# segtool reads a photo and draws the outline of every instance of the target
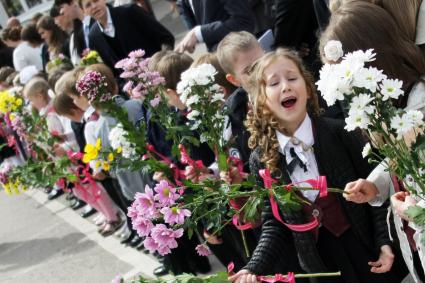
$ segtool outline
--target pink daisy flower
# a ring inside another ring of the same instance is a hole
[[[183,235],[183,230],[182,228],[175,230],[172,229],[163,224],[157,224],[151,231],[151,236],[158,245],[158,247],[161,247],[166,246],[171,249],[176,248],[178,245],[176,240],[174,239],[179,238]]]
[[[157,194],[155,195],[155,199],[159,201],[163,206],[172,205],[176,202],[175,201],[181,196],[176,192],[176,188],[172,187],[167,181],[163,180],[161,180],[154,188],[154,189]]]
[[[208,256],[212,253],[211,252],[209,248],[206,244],[200,244],[198,245],[197,245],[195,249],[196,249],[197,253],[201,256]]]
[[[180,225],[184,224],[184,222],[185,218],[191,216],[191,212],[187,209],[181,209],[177,207],[165,207],[160,210],[160,212],[164,215],[164,219],[165,223],[167,223],[171,225],[176,224],[180,224]]]
[[[152,222],[148,219],[140,217],[132,221],[133,230],[134,229],[135,229],[140,237],[144,237],[149,235],[150,232],[154,226]]]

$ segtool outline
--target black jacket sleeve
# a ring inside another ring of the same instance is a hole
[[[221,21],[215,21],[205,24],[201,25],[201,32],[205,43],[209,46],[216,44],[224,37],[229,33],[233,31],[239,31],[243,30],[253,32],[254,28],[253,15],[246,0],[221,0],[220,4],[223,8],[223,13],[228,13],[228,19]],[[209,11],[204,11],[207,13]]]
[[[174,47],[175,40],[173,34],[158,21],[148,14],[144,9],[137,5],[130,5],[128,8],[130,19],[136,27],[143,30],[143,34],[147,37],[156,42],[155,43],[159,46],[167,46],[171,48],[175,48]]]

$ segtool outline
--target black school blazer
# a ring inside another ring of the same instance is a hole
[[[313,233],[309,232],[294,232],[285,227],[273,217],[269,201],[267,201],[262,215],[263,223],[261,237],[252,257],[246,268],[257,274],[273,274],[277,272],[300,271],[313,272],[322,272],[326,269],[318,253]],[[326,118],[311,119],[315,130],[314,151],[320,175],[326,175],[329,187],[344,188],[346,184],[359,178],[366,178],[373,168],[361,154],[365,141],[359,132],[346,132],[343,121]],[[368,249],[377,255],[381,246],[386,244],[391,245],[386,222],[387,207],[372,207],[367,204],[357,204],[346,201],[339,193],[337,197],[346,213],[352,229],[357,239]],[[257,172],[264,167],[260,160],[260,149],[256,148],[252,153],[250,159],[251,172],[256,176],[258,182],[262,185],[262,179]],[[303,211],[289,212],[280,212],[283,220],[292,224],[301,224],[307,222]],[[283,180],[287,183],[291,182],[286,170],[286,161],[281,153],[280,164]]]

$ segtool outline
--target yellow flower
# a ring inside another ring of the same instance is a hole
[[[119,154],[122,152],[122,147],[121,146],[117,148],[116,152]]]
[[[108,161],[111,162],[114,160],[114,156],[113,153],[109,153],[108,156]]]
[[[104,161],[103,164],[103,170],[108,171],[110,170],[110,164],[108,162]]]
[[[96,145],[95,146],[98,151],[100,150],[102,145],[100,137],[98,140],[97,138]]]
[[[99,149],[95,146],[94,146],[91,144],[86,144],[85,149],[84,147],[84,152],[83,161],[84,163],[88,163],[93,160],[97,158],[99,151]]]
[[[95,169],[97,169],[101,166],[101,162],[99,159],[97,162],[96,160]]]
[[[14,120],[16,116],[14,114],[10,114],[9,117],[10,121],[13,121]]]
[[[7,195],[11,195],[10,184],[11,183],[6,183],[8,184],[4,184],[3,187],[4,188]]]
[[[15,105],[20,106],[21,106],[23,102],[21,98],[17,98],[15,101]]]

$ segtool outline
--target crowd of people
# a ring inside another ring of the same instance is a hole
[[[404,211],[417,202],[405,192],[401,183],[382,165],[370,164],[361,153],[368,139],[359,131],[348,132],[343,128],[348,106],[341,103],[328,107],[315,86],[323,63],[331,63],[325,55],[325,45],[332,40],[341,42],[344,52],[372,49],[376,52],[376,60],[368,63],[392,78],[402,80],[405,95],[392,102],[398,109],[415,109],[425,113],[425,52],[425,4],[420,0],[269,0],[171,1],[172,8],[177,10],[189,31],[177,45],[173,34],[157,20],[150,1],[143,0],[126,3],[117,0],[113,7],[104,0],[55,0],[48,15],[37,15],[24,26],[15,18],[10,18],[6,27],[1,31],[0,52],[0,91],[15,91],[25,99],[24,104],[45,120],[49,134],[59,138],[53,145],[37,144],[46,149],[48,160],[56,160],[67,155],[68,151],[84,153],[87,145],[95,145],[100,139],[102,148],[110,144],[108,135],[117,122],[117,117],[99,108],[87,94],[80,91],[76,85],[80,78],[91,72],[99,73],[106,81],[105,87],[116,105],[125,110],[129,123],[138,128],[142,120],[147,140],[161,156],[174,160],[173,145],[167,138],[167,129],[158,124],[128,86],[117,63],[133,51],[143,49],[145,58],[150,58],[148,68],[164,78],[170,113],[177,113],[186,124],[187,108],[177,89],[181,74],[188,69],[207,63],[216,69],[215,81],[224,95],[226,126],[222,134],[227,143],[227,154],[242,161],[243,171],[262,183],[261,169],[269,169],[273,177],[289,184],[326,175],[329,187],[345,189],[346,194],[330,194],[322,200],[315,191],[303,192],[299,195],[315,204],[296,211],[281,210],[280,214],[285,223],[295,224],[304,223],[312,214],[320,218],[320,227],[308,232],[297,232],[287,228],[275,216],[273,205],[266,200],[261,210],[261,219],[242,235],[236,226],[229,225],[216,234],[207,229],[208,223],[200,224],[198,237],[185,234],[178,240],[178,247],[164,256],[154,253],[164,264],[155,271],[155,275],[210,272],[208,258],[196,254],[195,247],[204,240],[209,248],[225,267],[233,262],[236,273],[229,274],[229,281],[240,283],[257,282],[260,275],[341,271],[342,276],[330,278],[297,279],[297,282],[401,282],[409,273],[415,282],[424,282],[424,245],[415,235],[422,234],[423,227],[415,226]],[[102,236],[114,235],[124,244],[149,253],[128,214],[136,193],[144,193],[146,185],[153,186],[165,177],[160,173],[141,169],[109,171],[95,159],[89,162],[92,190],[69,184],[66,189],[58,185],[45,189],[49,201],[64,194],[74,210],[85,207],[80,216],[88,217],[98,212],[93,220]],[[227,172],[217,170],[216,150],[203,143],[191,150],[192,159],[202,160],[202,168],[178,163],[187,179],[195,183],[211,177],[232,184],[242,183],[244,179],[240,169],[231,167]],[[28,147],[29,141],[12,127],[3,116],[0,148],[2,164],[19,164],[34,157]],[[205,44],[209,51],[194,60],[188,53],[193,53],[200,42]],[[82,64],[89,51],[97,51],[100,59],[92,64]],[[263,36],[270,29],[273,35],[273,44],[265,43]]]

